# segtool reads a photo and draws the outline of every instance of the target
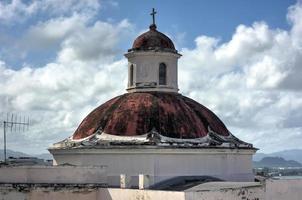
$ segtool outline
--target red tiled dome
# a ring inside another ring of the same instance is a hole
[[[213,131],[222,136],[229,136],[230,134],[223,122],[212,112],[208,108],[189,98],[176,93],[154,92],[138,92],[136,93],[127,93],[112,99],[103,104],[91,112],[82,122],[73,135],[73,139],[81,139],[94,134],[97,130],[101,130],[106,133],[109,134],[121,136],[136,136],[145,134],[149,132],[153,129],[163,136],[174,138],[189,139],[199,138],[207,135],[209,127]]]
[[[162,33],[156,30],[156,25],[151,25],[150,28],[150,30],[142,34],[136,38],[134,42],[131,50],[143,50],[164,49],[169,50],[176,51],[173,43],[171,39]]]

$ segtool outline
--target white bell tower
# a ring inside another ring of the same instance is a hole
[[[173,42],[167,36],[160,32],[156,30],[155,19],[154,15],[157,13],[153,10],[151,14],[153,17],[153,23],[150,27],[150,30],[137,37],[133,44],[132,48],[128,50],[125,56],[128,60],[128,83],[127,92],[145,92],[150,91],[173,92],[178,92],[178,82],[177,78],[178,74],[178,59],[182,56],[177,51],[174,46]]]

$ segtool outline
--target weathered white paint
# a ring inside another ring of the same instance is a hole
[[[61,187],[56,186],[42,187],[36,186],[32,187],[23,185],[19,188],[15,186],[9,185],[0,185],[0,199],[3,200],[59,200],[104,200],[99,198],[98,197],[98,189],[86,187],[87,188],[71,187],[65,187],[61,186]]]
[[[97,167],[87,166],[18,166],[16,167],[9,166],[5,167],[0,167],[0,183],[59,183],[82,184],[92,183],[97,184],[102,184],[107,185],[107,180],[106,167],[102,166],[95,166]]]
[[[202,184],[184,191],[166,191],[144,190],[127,189],[105,188],[74,187],[60,188],[55,188],[51,186],[47,187],[37,187],[20,189],[7,184],[7,185],[0,184],[0,199],[11,200],[21,200],[60,199],[64,199],[83,200],[87,199],[92,200],[99,200],[142,199],[189,200],[215,200],[219,199],[226,200],[240,200],[244,199],[255,200],[301,200],[302,192],[302,180],[276,180],[268,179],[264,185],[259,185],[259,183],[250,183],[242,182],[238,183],[224,182],[211,182]]]
[[[128,60],[128,85],[127,92],[148,91],[159,91],[174,92],[178,92],[178,84],[177,75],[178,59],[182,55],[175,53],[171,52],[151,51],[140,51],[136,52],[130,52],[124,55]],[[164,63],[167,68],[167,85],[159,85],[159,63]],[[133,65],[133,80],[134,84],[130,86],[130,66]],[[154,86],[153,83],[157,83]]]
[[[269,179],[265,181],[266,186],[266,190],[265,197],[266,195],[266,200],[301,200],[302,198],[302,179],[284,180],[279,180]]]
[[[69,199],[76,200],[135,200],[156,200],[160,199],[171,200],[185,200],[185,192],[165,191],[138,190],[129,189],[101,188],[94,189],[84,188],[60,188],[54,189],[53,187],[43,188],[35,187],[30,190],[26,191],[19,191],[15,189],[4,187],[0,185],[0,199],[11,200],[42,200],[40,199],[49,200]]]
[[[97,148],[100,144],[104,145],[106,144],[108,145],[113,143],[117,144],[130,145],[144,145],[147,143],[152,143],[155,137],[156,139],[156,146],[167,146],[173,144],[173,148],[177,147],[181,148],[186,147],[196,147],[196,146],[205,148],[207,147],[211,147],[213,143],[221,142],[215,146],[218,148],[223,147],[235,148],[235,146],[240,147],[248,148],[252,148],[252,144],[246,143],[242,141],[238,141],[236,137],[230,133],[228,136],[223,136],[218,134],[213,131],[208,126],[208,135],[201,137],[192,139],[188,139],[167,137],[162,135],[155,130],[151,130],[150,132],[140,135],[136,136],[120,136],[108,134],[104,132],[98,130],[93,134],[81,139],[73,139],[71,136],[59,142],[53,144],[50,149],[82,148],[89,147],[89,148],[93,147]]]
[[[252,156],[256,150],[250,149],[209,148],[141,148],[134,148],[130,146],[128,147],[105,148],[101,149],[100,148],[72,149],[50,149],[57,164],[69,163],[75,165],[85,166],[94,165],[103,165],[107,166],[108,180],[109,185],[120,186],[120,174],[125,174],[131,177],[131,185],[138,186],[138,175],[143,174],[149,176],[150,185],[157,183],[170,178],[181,176],[211,176],[230,181],[253,181],[254,177],[252,171]]]
[[[12,187],[0,185],[0,199],[25,200],[39,200],[43,199],[47,200],[60,199],[85,200],[130,200],[134,199],[139,200],[156,200],[160,199],[169,200],[215,200],[219,199],[224,200],[240,200],[244,199],[255,200],[264,200],[264,189],[260,186],[251,186],[247,184],[240,185],[238,182],[235,187],[231,188],[227,187],[221,187],[219,183],[214,183],[218,186],[207,190],[187,191],[171,191],[149,190],[126,189],[108,188],[90,188],[86,187],[82,188],[76,187],[62,187],[58,188],[50,187],[36,187],[28,188],[22,191]]]
[[[265,195],[264,194],[264,187],[258,182],[206,182],[208,183],[203,183],[192,188],[185,190],[185,199],[188,200],[240,200],[244,199],[251,200],[263,200]]]
[[[185,194],[182,190],[181,192],[177,191],[167,191],[151,190],[147,190],[127,189],[120,189],[111,188],[107,189],[101,189],[99,193],[99,200],[122,200],[120,199],[127,200],[162,200],[160,199],[167,200],[185,200]]]

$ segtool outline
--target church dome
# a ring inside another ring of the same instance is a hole
[[[128,145],[153,145],[159,147],[167,146],[172,147],[188,148],[211,147],[221,147],[225,148],[242,147],[252,148],[252,145],[244,142],[232,135],[221,120],[209,109],[197,102],[189,98],[178,93],[177,75],[178,69],[178,59],[182,55],[178,54],[172,41],[164,34],[156,30],[154,15],[156,13],[154,9],[151,14],[153,17],[153,23],[150,27],[150,30],[142,34],[136,38],[131,49],[125,55],[128,60],[128,93],[118,96],[106,102],[95,109],[85,117],[72,136],[58,143],[54,144],[54,148],[84,148],[87,146],[96,146],[103,148],[111,147],[118,145],[126,147]]]
[[[81,123],[73,135],[72,139],[82,139],[92,135],[98,131],[117,136],[138,136],[146,134],[152,131],[155,131],[159,134],[165,137],[180,139],[190,139],[201,138],[207,136],[209,132],[213,132],[219,136],[229,136],[230,134],[228,130],[221,120],[212,112],[206,107],[191,99],[180,94],[169,93],[165,92],[137,92],[135,93],[127,93],[116,97],[110,100],[93,110]]]
[[[176,51],[175,47],[171,39],[164,34],[156,30],[156,25],[154,24],[150,26],[150,30],[142,34],[136,38],[132,46],[132,47],[133,48],[128,51],[145,50],[166,50],[176,52]]]

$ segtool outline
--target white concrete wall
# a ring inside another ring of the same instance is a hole
[[[302,179],[286,180],[277,180],[270,179],[266,180],[266,200],[301,200],[302,198]]]
[[[99,198],[98,197],[98,189],[80,188],[66,188],[60,187],[62,188],[56,187],[58,188],[50,187],[43,187],[24,188],[24,185],[22,190],[16,187],[12,187],[0,185],[0,199],[3,200],[103,200]]]
[[[162,200],[185,200],[185,194],[184,192],[172,191],[168,191],[144,190],[124,189],[118,189],[111,188],[107,189],[102,189],[99,191],[98,198],[100,200]]]
[[[138,185],[138,175],[142,174],[150,176],[150,185],[154,184],[167,179],[180,176],[211,176],[230,181],[253,181],[254,177],[252,171],[252,156],[255,150],[221,149],[163,149],[126,149],[84,149],[62,150],[50,150],[57,164],[68,163],[75,165],[103,165],[107,166],[108,180],[109,185],[118,186],[120,181],[120,174],[124,174],[133,177],[131,183],[134,187]]]
[[[143,91],[159,91],[178,92],[178,88],[177,71],[179,54],[172,53],[168,52],[132,52],[124,55],[128,58],[128,92]],[[159,67],[160,63],[165,63],[167,68],[167,85],[159,85]],[[157,84],[156,88],[136,88],[135,83],[150,83],[152,82],[158,83]],[[132,64],[134,67],[134,71],[133,80],[134,84],[132,87],[130,84],[130,67]]]
[[[43,199],[48,200],[66,199],[79,200],[120,200],[141,199],[156,200],[160,199],[171,200],[238,200],[246,199],[253,200],[302,200],[302,179],[292,180],[274,180],[268,179],[264,185],[256,186],[249,186],[245,183],[237,183],[237,186],[233,187],[222,187],[213,183],[211,188],[206,189],[202,186],[195,187],[186,191],[166,191],[144,190],[127,189],[107,188],[99,188],[91,186],[86,186],[82,187],[78,186],[72,186],[64,187],[52,186],[46,187],[23,185],[18,186],[17,184],[0,184],[0,199],[7,200],[39,200]],[[226,182],[221,182],[221,184],[229,184]]]
[[[51,187],[47,188],[42,188],[36,187],[31,189],[27,191],[19,191],[16,189],[9,189],[4,187],[0,185],[0,199],[7,200],[64,200],[125,200],[157,200],[161,199],[168,200],[185,200],[185,196],[184,192],[164,191],[138,190],[125,189],[103,188],[97,188],[93,189],[85,188],[57,188],[55,189]]]
[[[188,192],[178,191],[166,191],[144,190],[125,189],[105,188],[96,188],[92,189],[86,188],[52,188],[54,187],[43,188],[35,187],[26,191],[18,191],[17,189],[11,188],[10,190],[0,185],[0,199],[11,200],[56,200],[60,199],[81,200],[146,200],[158,200],[162,199],[167,200],[240,200],[244,199],[255,200],[263,200],[263,190],[259,187],[248,188],[242,189],[243,188],[228,189],[213,191]]]
[[[62,183],[79,184],[88,183],[103,184],[107,184],[107,179],[106,168],[101,166],[97,167],[65,166],[25,166],[13,167],[7,166],[9,167],[0,167],[0,183]]]

